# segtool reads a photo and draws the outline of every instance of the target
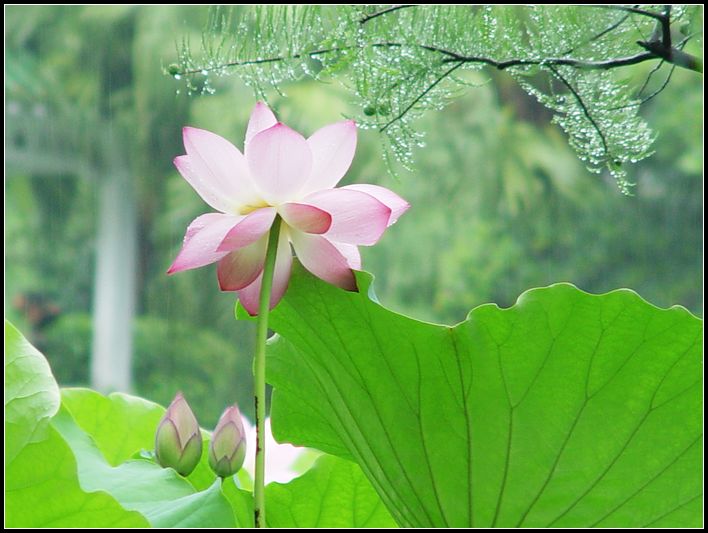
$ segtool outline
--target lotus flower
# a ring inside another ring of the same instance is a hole
[[[376,185],[360,184],[334,188],[350,167],[356,147],[357,133],[355,122],[347,120],[324,126],[307,139],[277,120],[271,110],[260,101],[252,112],[246,133],[243,154],[227,140],[209,131],[188,127],[182,129],[186,154],[175,158],[174,163],[181,174],[208,205],[220,212],[200,215],[187,228],[182,248],[169,270],[169,274],[218,262],[217,275],[221,291],[237,291],[242,305],[252,315],[256,315],[269,231],[277,214],[283,219],[279,238],[270,304],[271,309],[280,301],[288,286],[292,263],[291,244],[304,267],[323,280],[348,290],[357,290],[353,271],[362,268],[358,245],[374,245],[386,230],[409,207],[408,203],[390,190]]]
[[[217,475],[223,478],[230,476],[238,472],[243,465],[246,454],[246,436],[240,412],[236,405],[226,408],[222,415],[212,435],[208,456],[210,466]]]
[[[194,470],[200,459],[202,451],[202,438],[198,422],[195,416],[181,393],[178,393],[166,411],[157,428],[155,442],[155,450],[157,462],[163,467],[171,467],[183,476],[187,476]]]

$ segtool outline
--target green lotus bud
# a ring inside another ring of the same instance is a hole
[[[155,441],[155,453],[157,461],[163,468],[171,467],[183,476],[189,475],[194,469],[200,460],[202,451],[202,438],[197,420],[181,393],[178,393],[168,408],[158,426]]]
[[[246,455],[246,437],[239,408],[235,405],[226,409],[222,415],[212,435],[208,457],[211,468],[217,475],[223,478],[233,475],[241,469]]]

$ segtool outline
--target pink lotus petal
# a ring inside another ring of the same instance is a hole
[[[349,244],[330,241],[331,244],[340,252],[347,262],[350,268],[354,270],[361,270],[362,265],[361,256],[357,246]]]
[[[329,230],[332,222],[332,218],[330,214],[316,207],[310,205],[298,203],[287,203],[280,206],[279,213],[288,225],[306,233],[322,234]]]
[[[366,193],[374,197],[391,209],[391,213],[388,226],[394,224],[397,220],[410,206],[408,202],[387,188],[371,184],[353,184],[341,188],[347,190],[354,190]]]
[[[195,171],[191,162],[190,156],[186,155],[176,157],[173,161],[174,165],[183,177],[209,206],[217,210],[223,212],[227,212],[234,211],[236,206],[235,203],[219,193],[214,188],[210,181],[203,179],[204,174],[200,174]]]
[[[185,126],[183,130],[183,136],[185,148],[189,157],[190,173],[192,177],[198,176],[200,183],[200,189],[194,188],[199,192],[208,186],[213,192],[221,198],[220,202],[226,204],[227,209],[219,209],[225,212],[236,213],[239,206],[252,204],[259,199],[250,177],[246,160],[239,150],[228,141],[220,136],[205,130]],[[197,180],[185,177],[191,184]]]
[[[186,231],[183,244],[206,226],[219,221],[226,220],[223,213],[207,213],[199,216],[191,222]],[[233,215],[225,215],[231,217]]]
[[[267,207],[258,209],[243,217],[226,235],[218,247],[218,252],[231,251],[242,247],[247,246],[261,238],[264,234],[268,232],[276,215],[276,209],[271,207]]]
[[[167,273],[170,274],[207,265],[219,260],[225,256],[227,252],[216,251],[219,245],[230,230],[245,217],[214,213],[210,213],[201,216],[194,220],[187,229],[184,239],[182,248]]]
[[[288,238],[288,231],[282,227],[279,239],[270,302],[270,309],[272,309],[279,303],[287,289],[290,277],[292,264],[292,254]],[[254,316],[258,314],[260,293],[262,278],[262,271],[254,282],[238,292],[240,302],[250,315]]]
[[[329,239],[339,242],[358,245],[373,245],[378,241],[387,227],[391,213],[391,209],[371,195],[363,192],[343,188],[319,191],[304,198],[303,203],[313,205],[329,213],[332,217],[332,224],[326,235]]]
[[[263,235],[259,240],[247,246],[238,249],[231,252],[219,261],[217,269],[217,274],[221,291],[235,291],[240,290],[249,285],[257,278],[262,271],[266,253],[267,239],[267,235]]]
[[[355,121],[347,120],[325,126],[314,133],[307,141],[313,156],[313,164],[311,174],[303,190],[306,193],[333,188],[345,174],[351,165],[357,145],[357,131]]]
[[[312,155],[306,140],[298,133],[281,123],[277,124],[255,135],[250,142],[247,157],[249,168],[256,184],[266,200],[273,206],[292,199],[301,188],[310,173],[312,165]]]
[[[347,290],[356,290],[356,283],[354,275],[348,260],[337,247],[324,236],[308,234],[291,229],[291,239],[298,258],[305,268],[318,277],[328,282]]]
[[[274,114],[264,102],[258,101],[254,107],[250,117],[245,136],[244,153],[247,151],[249,143],[254,136],[262,131],[271,127],[277,123],[277,120]]]

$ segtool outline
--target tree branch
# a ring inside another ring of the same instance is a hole
[[[600,38],[621,25],[630,14],[637,14],[655,19],[658,26],[648,41],[636,41],[646,51],[629,56],[619,58],[595,61],[585,60],[568,57],[537,59],[513,59],[501,61],[481,56],[467,56],[455,52],[424,44],[382,43],[374,43],[367,46],[375,47],[401,47],[405,46],[418,47],[447,56],[442,62],[463,63],[479,63],[488,65],[500,70],[522,66],[568,66],[581,69],[600,69],[605,70],[638,64],[649,60],[660,59],[676,66],[701,73],[703,72],[702,60],[673,46],[671,40],[671,6],[665,6],[663,13],[658,13],[634,7],[624,6],[596,5],[591,7],[619,10],[626,12],[626,16],[593,37],[590,42]],[[324,49],[271,58],[235,61],[212,67],[187,70],[177,74],[189,75],[231,67],[262,64],[286,60],[303,58],[354,49],[354,45]],[[400,4],[371,14],[361,19],[358,23],[363,24],[377,17],[408,7],[417,7],[414,5]]]
[[[392,119],[379,130],[379,132],[383,132],[391,125],[402,118],[404,116],[427,94],[444,79],[448,76],[463,64],[461,61],[446,71],[441,75],[424,91],[418,96],[397,116]]]
[[[657,21],[657,27],[649,41],[636,41],[645,51],[630,56],[596,61],[567,57],[536,59],[518,59],[500,60],[479,56],[469,56],[437,47],[423,44],[385,43],[374,43],[363,46],[382,47],[417,47],[447,56],[442,63],[480,63],[502,70],[514,67],[531,66],[568,66],[580,69],[597,69],[606,70],[638,64],[647,61],[658,59],[679,67],[703,73],[702,60],[673,46],[671,42],[671,6],[666,6],[662,14],[636,7],[603,5],[596,5],[591,7],[624,11],[627,15],[636,14],[652,18]],[[263,64],[339,52],[352,49],[357,46],[345,46],[302,52],[291,55],[260,59],[234,61],[211,67],[191,69],[175,73],[182,75],[192,75],[232,67]],[[362,18],[359,22],[363,24],[375,18],[404,8],[417,6],[401,4],[387,8]],[[600,38],[621,25],[627,17],[624,17],[593,37],[591,41]]]
[[[211,67],[201,68],[196,68],[178,72],[176,73],[182,75],[200,74],[225,68],[263,64],[294,59],[300,59],[306,57],[314,58],[319,55],[347,51],[357,48],[357,46],[346,46],[344,47],[336,47],[302,52],[286,56],[277,56],[269,58],[256,59],[252,60],[248,59],[229,62]],[[405,45],[398,43],[373,43],[368,46],[377,47],[400,47]]]
[[[664,64],[665,62],[662,60],[650,71],[647,77],[637,93],[637,97],[641,97],[642,94],[649,84],[654,74],[658,72]]]
[[[669,19],[666,14],[658,13],[650,11],[636,7],[632,7],[619,5],[605,5],[599,4],[597,5],[585,5],[585,7],[593,7],[598,8],[615,10],[622,11],[629,13],[636,14],[653,18],[660,22],[662,22]]]
[[[442,53],[450,57],[442,62],[458,62],[481,63],[489,65],[501,70],[519,66],[569,66],[581,69],[601,69],[606,70],[641,63],[658,57],[655,53],[648,51],[625,57],[615,59],[596,61],[591,61],[572,58],[521,59],[515,59],[500,61],[489,58],[477,56],[466,56],[458,54],[454,52],[423,46],[421,47]]]
[[[364,17],[358,22],[362,25],[369,21],[382,15],[396,11],[400,9],[411,7],[416,7],[416,5],[396,5],[391,7],[374,13]]]
[[[668,85],[677,65],[672,65],[669,73],[660,87],[654,91],[648,96],[640,99],[640,101],[621,106],[610,108],[610,110],[619,110],[643,105],[661,93]],[[637,93],[637,98],[640,98],[645,89],[648,87],[650,81],[654,74],[658,72],[665,62],[662,60],[650,72],[641,87]],[[681,51],[685,45],[695,34],[692,34],[683,39],[676,47]]]
[[[619,19],[619,20],[608,27],[604,30],[598,33],[584,42],[562,53],[566,56],[574,52],[579,48],[597,40],[601,38],[605,35],[613,31],[623,24],[629,17],[631,13],[626,13],[626,14]]]
[[[448,56],[442,63],[480,63],[488,65],[500,70],[521,66],[569,66],[581,69],[596,70],[605,70],[638,64],[649,60],[660,59],[680,67],[703,73],[702,60],[673,47],[667,54],[665,50],[656,47],[656,42],[637,42],[647,51],[630,56],[608,60],[592,61],[570,58],[522,59],[515,59],[499,61],[492,58],[477,56],[467,56],[451,51],[427,45],[416,45],[400,43],[374,43],[368,46],[377,47],[418,47]],[[288,56],[279,56],[271,58],[235,61],[208,68],[198,68],[177,72],[182,75],[197,74],[232,67],[262,64],[306,57],[315,57],[323,54],[346,51],[356,47],[351,46],[323,49],[295,54]]]
[[[646,103],[655,97],[663,91],[667,87],[676,68],[676,65],[672,65],[672,66],[665,80],[661,86],[648,96],[642,99],[637,105],[642,105]]]
[[[578,92],[573,87],[560,73],[553,65],[547,65],[555,75],[568,89],[573,95],[582,109],[585,116],[595,129],[602,143],[604,151],[606,156],[609,156],[609,149],[604,135],[601,129],[591,115],[587,107]]]
[[[701,73],[703,72],[703,63],[701,59],[672,46],[667,49],[662,43],[655,41],[639,41],[636,43],[655,56],[663,60],[676,66]]]

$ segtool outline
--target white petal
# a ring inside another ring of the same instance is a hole
[[[323,236],[308,234],[295,230],[291,230],[291,239],[298,258],[305,268],[318,277],[330,283],[347,290],[356,290],[356,281],[348,260],[333,243]]]

